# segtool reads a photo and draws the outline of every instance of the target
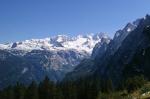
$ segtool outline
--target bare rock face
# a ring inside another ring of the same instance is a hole
[[[97,76],[98,77],[102,79],[105,78],[111,78],[115,84],[119,83],[126,75],[131,74],[129,75],[133,75],[135,74],[130,71],[134,71],[135,68],[129,66],[130,64],[133,65],[134,65],[134,61],[136,60],[136,56],[138,56],[140,61],[141,59],[142,61],[142,54],[145,55],[145,50],[147,52],[146,59],[147,59],[145,62],[144,60],[140,63],[142,64],[137,64],[136,70],[139,71],[143,71],[139,73],[141,73],[150,78],[147,73],[149,73],[145,71],[149,70],[148,67],[148,63],[150,66],[150,63],[147,62],[150,58],[148,58],[149,53],[148,55],[149,49],[148,51],[150,44],[150,39],[148,27],[150,27],[150,17],[148,14],[145,18],[139,19],[135,21],[132,23],[128,23],[122,30],[118,30],[112,40],[105,39],[101,42],[103,43],[97,43],[92,53],[92,55],[90,58],[83,61],[71,72],[67,74],[64,80],[74,80],[80,78],[94,75],[93,77]],[[143,67],[142,65],[143,62]],[[142,67],[137,67],[140,66]],[[126,72],[129,71],[131,72]]]
[[[82,35],[75,37],[70,37],[63,35],[59,35],[55,37],[48,38],[42,39],[36,39],[28,40],[20,42],[10,43],[4,44],[0,44],[0,73],[0,79],[1,79],[0,83],[0,87],[5,87],[5,86],[10,84],[14,84],[18,81],[23,83],[28,84],[33,80],[39,82],[44,79],[45,76],[49,76],[50,80],[57,81],[59,81],[63,79],[66,74],[66,73],[70,72],[83,60],[90,57],[93,49],[96,43],[103,41],[104,36],[105,38],[109,38],[106,34],[100,33],[96,34],[92,34],[83,36]]]
[[[108,44],[106,52],[101,56],[97,55],[95,58],[94,62],[97,67],[97,69],[94,74],[95,74],[101,77],[102,78],[110,78],[113,80],[114,84],[116,84],[123,79],[127,77],[131,77],[128,75],[133,75],[140,74],[144,75],[146,77],[150,78],[148,74],[146,74],[149,69],[148,64],[150,65],[150,63],[147,62],[150,56],[149,55],[149,49],[148,51],[150,44],[149,32],[150,20],[150,16],[148,15],[144,18],[137,21],[139,21],[137,26],[133,28],[133,30],[129,32],[128,31],[124,32],[120,35],[119,36],[115,36],[113,40]],[[131,28],[131,24],[128,24],[125,28],[125,30],[123,28],[123,31],[128,30],[127,26],[128,27],[129,25]],[[142,54],[145,55],[143,58],[146,57],[144,61],[142,58]],[[146,55],[144,51],[146,51],[147,54]],[[100,52],[102,51],[100,50],[99,50]],[[135,62],[139,61],[138,62],[138,63]],[[128,34],[123,34],[126,33]],[[135,23],[137,23],[136,21]],[[134,72],[131,72],[132,71]]]

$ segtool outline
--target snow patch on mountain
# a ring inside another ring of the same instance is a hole
[[[99,33],[95,34],[81,35],[79,35],[75,37],[70,37],[66,35],[60,35],[52,37],[41,39],[35,39],[27,40],[20,42],[11,43],[7,44],[0,44],[0,49],[15,50],[22,50],[26,51],[39,50],[50,50],[48,51],[57,50],[71,50],[71,49],[79,51],[85,51],[89,53],[91,53],[95,45],[99,42],[101,42],[101,39],[104,38],[110,38],[104,33]]]
[[[26,73],[28,70],[27,66],[26,68],[25,66],[23,70],[22,69],[22,74]]]

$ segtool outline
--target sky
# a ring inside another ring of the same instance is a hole
[[[138,18],[144,17],[146,14],[150,14],[150,0],[0,0],[0,43],[4,43],[11,42],[20,41],[28,39],[37,38],[44,38],[52,36],[65,34],[71,36],[75,36],[81,34],[95,33],[104,32],[109,34],[112,38],[116,30],[123,28],[128,22],[131,22]]]

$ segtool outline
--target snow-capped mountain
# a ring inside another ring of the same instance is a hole
[[[88,52],[86,53],[91,53],[93,48],[94,48],[95,44],[101,41],[102,38],[110,38],[104,33],[99,33],[95,34],[84,35],[79,35],[75,37],[70,37],[66,35],[60,35],[53,37],[51,37],[43,39],[35,39],[27,40],[19,42],[12,43],[6,44],[0,44],[0,49],[4,49],[13,50],[13,49],[18,50],[30,51],[35,50],[50,50],[48,51],[57,50],[69,50],[73,49],[81,52],[84,51]]]
[[[46,74],[51,80],[56,81],[60,80],[64,77],[66,73],[71,72],[80,62],[86,58],[89,58],[91,54],[94,47],[98,42],[101,43],[103,42],[103,39],[111,39],[104,33],[97,33],[99,34],[80,35],[75,37],[71,37],[64,35],[60,35],[43,39],[35,39],[27,40],[19,42],[4,44],[0,44],[0,74],[0,79],[1,79],[0,83],[0,87],[4,87],[7,83],[12,84],[13,84],[18,81],[22,82],[23,83],[29,83],[33,80],[39,82],[45,78]]]
[[[139,19],[136,21],[132,23],[127,24],[122,30],[117,31],[113,39],[114,40],[111,40],[109,44],[105,43],[99,44],[94,48],[92,57],[87,60],[82,61],[72,72],[68,73],[64,79],[64,81],[69,80],[77,80],[83,78],[83,79],[88,77],[93,78],[98,78],[102,81],[107,79],[111,79],[114,86],[117,87],[122,83],[128,78],[140,75],[144,76],[144,78],[149,79],[150,79],[149,70],[150,72],[150,15],[146,15],[146,17],[144,18]]]
[[[145,73],[148,73],[150,63],[146,62],[150,60],[149,56],[149,52],[147,51],[147,55],[146,55],[144,50],[148,50],[150,45],[150,36],[149,38],[150,31],[149,33],[150,28],[148,28],[150,25],[150,15],[146,15],[146,17],[144,18],[139,19],[132,23],[127,25],[123,30],[123,31],[126,30],[126,31],[127,32],[123,32],[122,35],[119,36],[113,39],[112,42],[110,42],[106,51],[103,55],[104,56],[100,57],[97,55],[95,62],[97,64],[98,64],[97,74],[102,76],[106,78],[107,77],[111,77],[115,84],[120,83],[117,81],[120,81],[126,77],[131,77],[131,76],[132,75],[139,74],[144,75],[147,77],[149,77],[150,76]],[[127,30],[129,29],[129,27],[131,31],[129,33]],[[100,50],[99,50],[100,52],[102,51]],[[99,61],[100,59],[101,61],[101,62]],[[133,29],[131,29],[132,28],[133,26]],[[131,75],[129,76],[126,75]],[[145,59],[145,55],[146,57]],[[132,66],[131,64],[132,62]]]
[[[77,66],[76,67],[72,72],[68,73],[64,79],[65,80],[69,80],[69,79],[73,80],[76,79],[90,75],[94,74],[96,70],[99,73],[103,73],[105,68],[107,70],[106,66],[104,65],[108,65],[111,66],[110,62],[109,61],[110,57],[115,60],[116,59],[118,58],[116,57],[111,57],[117,52],[118,52],[119,49],[123,42],[128,36],[131,33],[137,28],[142,19],[138,19],[133,22],[128,23],[123,29],[120,29],[117,31],[116,32],[113,39],[110,39],[106,38],[108,39],[103,38],[102,37],[101,42],[97,43],[93,49],[93,51],[91,57],[88,59],[84,60]]]

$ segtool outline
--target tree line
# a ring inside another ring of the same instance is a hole
[[[38,84],[34,81],[32,81],[32,83],[30,85],[26,86],[17,82],[16,85],[12,86],[8,86],[8,87],[0,91],[0,99],[108,99],[109,94],[115,92],[116,90],[113,85],[112,80],[110,79],[101,80],[97,78],[94,78],[90,77],[82,79],[78,79],[77,81],[67,81],[59,83],[55,83],[51,81],[50,81],[48,77],[45,77],[45,78],[42,82]],[[143,82],[144,81],[142,76],[137,76],[139,77],[130,78],[125,81],[127,83],[124,83],[122,88],[120,87],[121,90],[126,89],[130,92],[142,86]],[[105,93],[105,97],[103,98],[103,93]]]

